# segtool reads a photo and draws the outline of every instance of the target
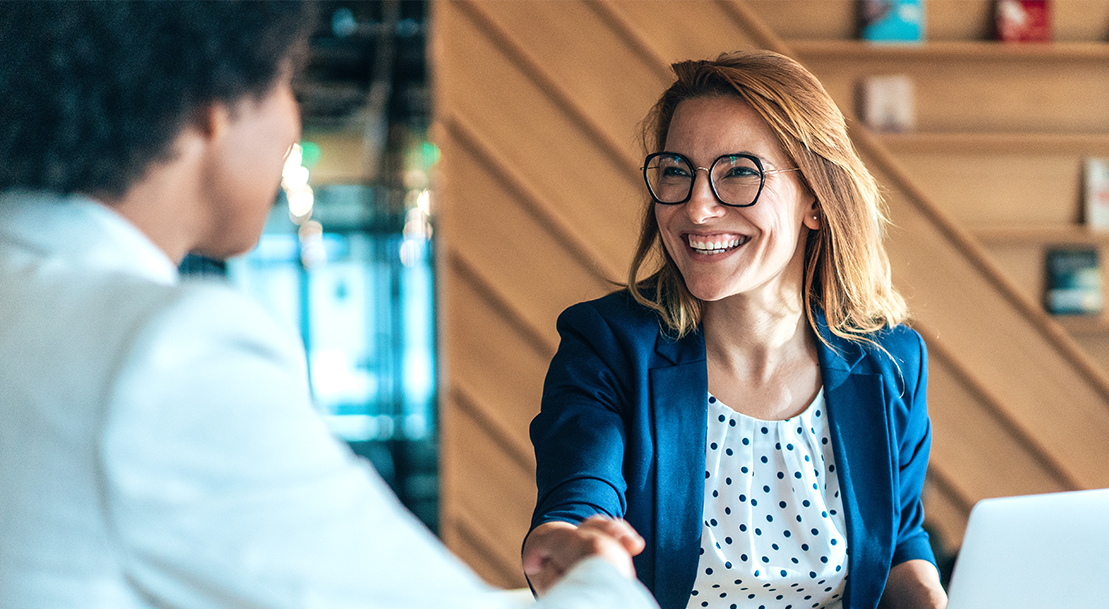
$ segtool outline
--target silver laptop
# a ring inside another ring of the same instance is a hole
[[[1109,609],[1109,489],[982,500],[972,511],[964,539],[950,580],[948,609]]]

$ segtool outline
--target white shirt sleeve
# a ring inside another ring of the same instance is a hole
[[[494,608],[516,606],[510,597],[488,587],[403,508],[375,472],[334,439],[310,404],[299,344],[250,301],[225,288],[191,287],[174,291],[175,297],[139,328],[109,392],[99,451],[102,497],[128,580],[154,605],[185,609],[220,608]],[[642,585],[625,579],[602,560],[582,562],[536,606],[546,609],[655,607]]]
[[[658,609],[656,602],[644,586],[637,580],[630,580],[624,577],[610,564],[599,558],[590,558],[580,562],[555,586],[540,600],[536,609],[586,609],[616,607],[631,609]]]

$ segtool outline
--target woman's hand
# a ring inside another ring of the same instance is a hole
[[[594,556],[604,559],[629,578],[636,576],[631,557],[638,554],[645,548],[645,541],[626,521],[600,516],[593,516],[577,525],[559,521],[547,522],[536,527],[526,539],[523,551],[523,568],[526,576],[537,594],[542,595],[553,586],[580,560]]]
[[[941,585],[938,572],[932,564],[925,560],[909,560],[893,567],[890,572],[885,591],[879,605],[880,609],[944,609],[947,605],[947,596]]]

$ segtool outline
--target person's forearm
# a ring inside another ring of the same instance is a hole
[[[890,572],[885,591],[880,604],[880,609],[944,609],[947,605],[947,596],[941,585],[938,573],[934,565],[927,561],[918,559],[904,562],[893,567]]]

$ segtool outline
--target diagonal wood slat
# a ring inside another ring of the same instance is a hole
[[[502,156],[486,142],[482,136],[462,118],[454,116],[441,119],[441,123],[469,154],[487,166],[498,168],[497,177],[516,198],[517,203],[527,208],[554,238],[558,239],[571,255],[584,267],[596,271],[598,279],[611,281],[621,276],[622,272],[589,242],[582,238],[556,208],[514,168],[510,161]]]

